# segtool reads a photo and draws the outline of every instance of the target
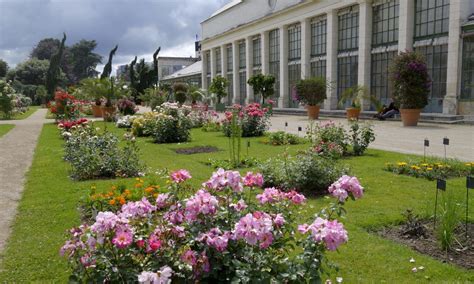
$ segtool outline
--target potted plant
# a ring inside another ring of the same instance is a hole
[[[94,78],[89,78],[81,80],[80,84],[75,93],[78,93],[86,99],[94,101],[92,105],[92,111],[94,117],[102,117],[102,112],[101,108],[102,104],[102,101],[107,95],[110,91],[111,87],[109,79],[105,78],[104,79]]]
[[[205,90],[201,90],[203,91],[202,103],[203,101],[204,107],[204,111],[208,111],[209,104],[210,105],[215,104],[217,100],[215,94],[209,92]]]
[[[402,120],[404,126],[416,126],[419,120],[421,111],[428,103],[428,96],[430,92],[431,85],[431,81],[424,58],[420,54],[413,52],[402,52],[394,59],[391,68],[391,78],[394,88],[394,100],[397,106],[399,106]]]
[[[102,112],[102,116],[104,120],[109,121],[113,120],[115,114],[117,109],[114,103],[116,99],[121,98],[126,98],[130,97],[130,91],[128,87],[125,83],[121,81],[116,81],[115,77],[110,77],[110,89],[107,93],[105,97],[106,99],[105,104],[101,108]]]
[[[360,115],[361,109],[362,99],[368,99],[371,97],[367,94],[368,92],[367,88],[363,86],[358,85],[349,88],[344,91],[338,103],[339,106],[342,107],[346,106],[349,101],[349,107],[346,107],[346,115],[348,120],[358,120]]]
[[[319,117],[320,108],[319,104],[323,102],[327,97],[327,91],[328,85],[326,79],[322,77],[315,77],[307,79],[301,80],[296,84],[294,89],[295,93],[294,95],[294,99],[303,105],[305,105],[307,109],[309,119],[318,119]]]
[[[203,90],[198,87],[193,85],[189,87],[189,94],[191,101],[192,107],[194,107],[196,106],[198,101],[201,101],[204,96],[204,90]]]
[[[229,81],[225,78],[221,76],[217,76],[212,79],[211,85],[209,87],[209,91],[214,94],[216,95],[217,100],[216,107],[216,111],[225,111],[225,104],[221,103],[222,98],[227,96],[227,89],[229,85]]]
[[[144,94],[140,96],[140,98],[144,103],[145,101],[145,105],[149,107],[153,110],[158,106],[162,105],[167,100],[167,96],[164,91],[163,92],[160,88],[154,87],[149,88],[145,89]]]
[[[265,100],[273,95],[275,91],[274,87],[275,81],[275,77],[271,75],[256,74],[249,78],[250,79],[246,82],[253,88],[255,97],[256,96],[261,95],[262,99],[262,106],[268,108],[270,111],[272,108],[272,104],[265,103]],[[256,102],[258,102],[257,99]]]
[[[183,82],[175,82],[172,87],[174,96],[176,101],[181,105],[182,105],[185,103],[189,88],[188,84]]]

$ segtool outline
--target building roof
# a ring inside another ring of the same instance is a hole
[[[215,12],[209,17],[205,20],[203,21],[205,21],[222,13],[243,2],[243,0],[232,0],[232,1],[226,4]]]
[[[194,75],[198,75],[202,73],[202,61],[198,61],[170,75],[163,77],[162,80],[168,80],[191,76]]]

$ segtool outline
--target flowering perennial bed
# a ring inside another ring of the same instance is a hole
[[[296,221],[295,210],[304,204],[307,198],[294,191],[284,192],[275,188],[261,189],[265,180],[261,174],[248,172],[244,177],[237,172],[218,169],[196,192],[185,182],[192,177],[186,169],[173,172],[167,177],[167,190],[150,195],[144,194],[141,200],[124,203],[118,211],[99,212],[91,223],[70,230],[70,238],[61,249],[61,254],[67,257],[73,269],[70,279],[75,281],[108,282],[168,283],[172,281],[227,282],[250,282],[254,281],[275,282],[295,282],[320,281],[322,264],[325,260],[325,250],[335,250],[348,240],[347,232],[336,218],[344,212],[343,205],[350,196],[354,200],[363,196],[363,190],[357,178],[344,176],[330,186],[329,191],[338,200],[317,214],[310,224],[302,224],[295,228]],[[296,246],[302,251],[297,256],[291,256]]]
[[[474,162],[470,163],[462,163],[458,161],[452,161],[450,162],[418,162],[410,163],[404,162],[390,163],[386,163],[384,169],[387,171],[395,173],[395,174],[412,176],[419,178],[425,178],[429,180],[433,180],[438,178],[445,179],[447,178],[462,177],[470,175],[474,175]]]

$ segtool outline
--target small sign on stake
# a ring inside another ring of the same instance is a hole
[[[470,176],[467,176],[466,179],[466,211],[465,222],[466,238],[469,238],[468,229],[468,225],[469,207],[469,191],[470,189],[474,189],[474,177]]]
[[[446,191],[446,180],[438,179],[437,180],[437,184],[435,201],[434,216],[434,228],[436,231],[437,210],[438,204],[438,196],[439,190]]]
[[[443,140],[444,150],[444,157],[446,161],[447,158],[447,147],[450,143],[450,142],[449,138],[445,137]]]
[[[426,148],[430,146],[430,142],[427,137],[426,139],[425,137],[424,144],[424,162],[426,162]]]
[[[425,147],[429,147],[430,145],[430,141],[426,138],[424,141],[424,145]]]

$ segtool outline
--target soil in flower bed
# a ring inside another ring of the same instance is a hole
[[[175,149],[175,152],[179,154],[188,155],[204,153],[210,153],[217,152],[220,150],[216,147],[210,146],[196,146],[198,147],[185,148]]]
[[[466,239],[465,228],[465,224],[460,225],[456,230],[456,239],[453,244],[453,248],[447,252],[443,251],[433,229],[433,220],[423,220],[422,223],[426,230],[426,235],[417,237],[405,234],[406,230],[403,224],[397,226],[384,228],[376,233],[383,237],[408,246],[419,252],[430,256],[443,262],[451,263],[468,269],[474,269],[474,223],[469,223],[468,225],[469,239]]]

